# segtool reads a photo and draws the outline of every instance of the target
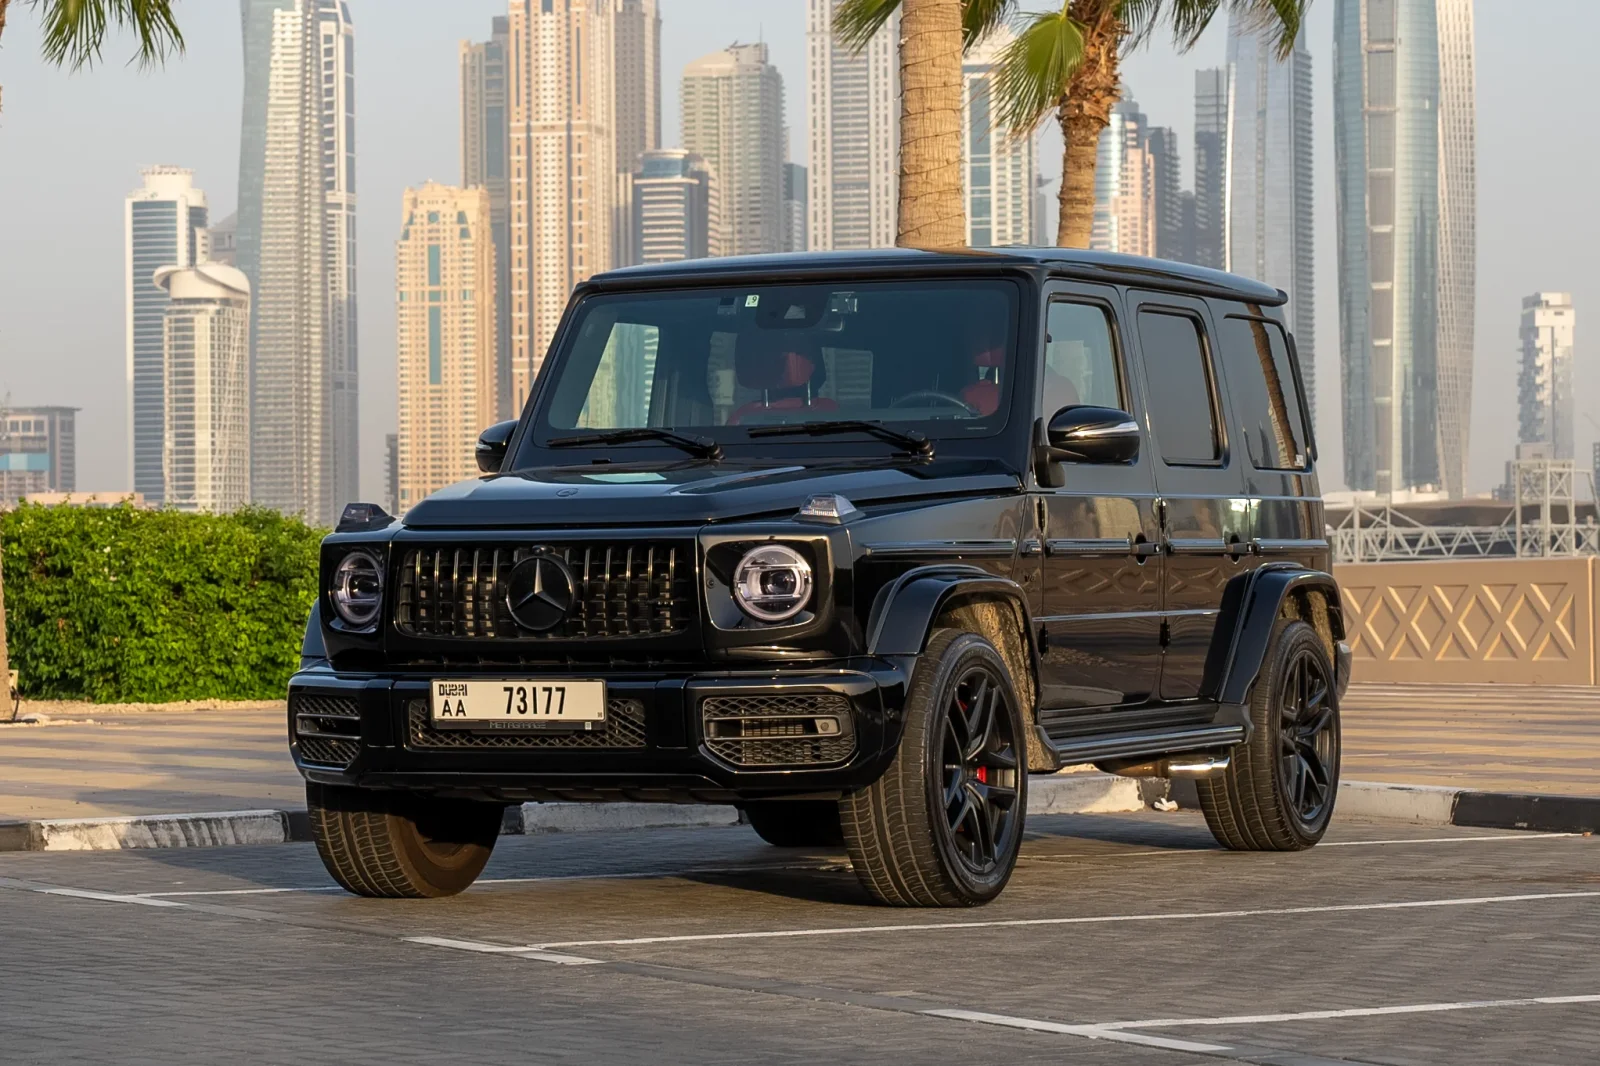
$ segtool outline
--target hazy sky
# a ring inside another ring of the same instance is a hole
[[[28,5],[13,5],[0,54],[5,110],[0,116],[0,394],[17,404],[79,405],[78,485],[88,491],[128,487],[125,379],[123,202],[145,164],[168,163],[192,168],[217,220],[235,209],[241,82],[239,6],[229,0],[179,0],[177,11],[187,39],[187,54],[159,72],[124,67],[126,43],[113,40],[104,66],[72,77],[46,68],[38,58],[37,17]],[[1517,328],[1521,297],[1538,289],[1571,291],[1577,307],[1578,446],[1583,466],[1600,428],[1600,369],[1588,355],[1593,293],[1600,292],[1600,197],[1593,192],[1600,169],[1600,76],[1591,51],[1600,34],[1600,4],[1589,0],[1478,0],[1477,19],[1478,315],[1469,489],[1484,492],[1499,482],[1516,437]],[[363,494],[382,499],[383,435],[395,426],[393,254],[402,188],[430,179],[458,182],[457,44],[486,36],[491,15],[505,12],[505,0],[350,0],[357,38],[360,348]],[[785,82],[792,147],[804,146],[804,0],[662,0],[665,139],[677,143],[677,78],[686,62],[735,41],[766,40]],[[1330,62],[1333,0],[1313,0],[1308,35],[1315,95],[1318,422],[1325,488],[1340,487],[1338,353]],[[1189,55],[1176,55],[1163,41],[1125,63],[1126,82],[1152,123],[1179,130],[1186,184],[1192,175],[1193,70],[1222,62],[1224,43],[1218,27]],[[1059,174],[1059,140],[1044,132],[1041,171]]]

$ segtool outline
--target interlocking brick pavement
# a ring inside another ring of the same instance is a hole
[[[319,889],[329,884],[310,846],[85,855],[0,855],[0,1008],[7,1018],[0,1062],[404,1061],[762,1062],[1053,1062],[1186,1064],[1224,1060],[1309,1066],[1337,1060],[1416,1064],[1587,1063],[1600,1039],[1600,1004],[1572,1004],[1234,1026],[1153,1028],[1143,1034],[1234,1048],[1205,1055],[919,1016],[916,1009],[950,1007],[1072,1024],[1600,993],[1600,852],[1594,839],[1345,822],[1318,849],[1291,855],[1226,853],[1215,847],[1199,818],[1184,814],[1035,818],[1015,881],[997,903],[974,911],[907,911],[869,905],[838,852],[766,848],[745,828],[502,838],[484,884],[451,901],[365,901]],[[873,932],[563,948],[603,964],[569,966],[406,943],[402,937],[439,936],[509,946],[562,941],[883,927]],[[165,908],[38,894],[18,881],[115,893],[251,893],[157,897],[187,906]],[[1393,903],[1477,901],[1397,910]],[[984,927],[914,928],[976,921]]]

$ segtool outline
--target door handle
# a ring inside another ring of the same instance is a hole
[[[1161,541],[1150,541],[1141,534],[1136,537],[1130,535],[1129,546],[1129,553],[1142,562],[1150,557],[1159,556],[1162,551]]]
[[[1231,560],[1237,561],[1245,555],[1258,553],[1259,549],[1258,543],[1254,540],[1244,541],[1236,536],[1229,540],[1226,550]]]

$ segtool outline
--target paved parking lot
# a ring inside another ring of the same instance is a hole
[[[331,889],[311,846],[0,856],[0,1062],[513,1062],[878,1063],[1067,1061],[1089,1063],[1580,1063],[1600,1058],[1600,853],[1593,839],[1358,822],[1339,824],[1322,847],[1295,856],[1221,853],[1196,815],[1035,817],[1017,876],[999,902],[976,911],[904,911],[869,905],[840,853],[770,849],[744,828],[504,837],[482,884],[453,901],[359,901]]]

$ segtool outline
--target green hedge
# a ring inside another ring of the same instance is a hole
[[[303,628],[315,598],[320,530],[270,511],[251,509],[224,516],[133,509],[24,505],[0,516],[10,662],[25,696],[42,699],[84,699],[98,702],[281,698],[298,658]]]

